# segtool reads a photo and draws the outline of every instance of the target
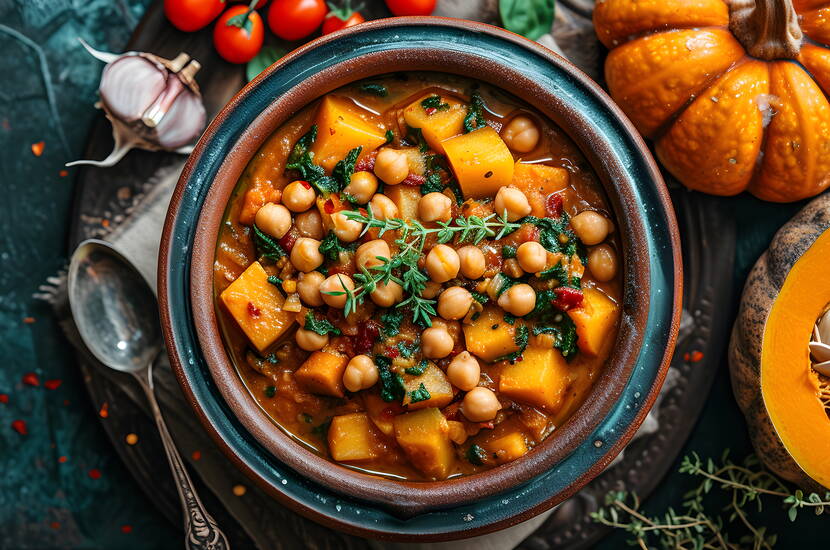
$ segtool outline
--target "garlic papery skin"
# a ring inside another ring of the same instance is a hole
[[[191,145],[204,129],[206,122],[206,112],[194,75],[202,66],[185,53],[181,53],[172,61],[147,53],[133,52],[117,55],[95,50],[82,41],[87,50],[96,58],[106,62],[99,87],[100,102],[95,105],[102,108],[112,124],[115,147],[108,157],[100,161],[82,160],[71,162],[67,166],[86,164],[104,167],[115,165],[133,147],[152,151],[161,150],[188,153],[193,149]]]

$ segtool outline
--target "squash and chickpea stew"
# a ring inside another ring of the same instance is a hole
[[[394,479],[440,480],[482,471],[521,457],[551,434],[583,403],[613,349],[619,322],[621,290],[619,240],[602,189],[583,156],[561,130],[537,112],[493,86],[452,75],[411,72],[353,83],[326,95],[300,111],[271,135],[247,166],[228,205],[218,240],[215,267],[216,308],[227,351],[250,392],[279,428],[312,451],[346,467]]]

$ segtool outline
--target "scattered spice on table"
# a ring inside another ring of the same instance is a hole
[[[247,488],[243,485],[235,485],[232,490],[234,495],[240,497],[244,495],[247,491]]]
[[[107,418],[108,416],[108,402],[104,402],[101,406],[101,407],[99,411],[99,416],[102,418]]]
[[[27,435],[28,433],[26,421],[18,419],[13,421],[11,425],[14,430],[21,435]]]
[[[100,470],[96,469],[93,469],[89,470],[88,475],[90,478],[95,480],[100,479],[102,474],[101,474]]]
[[[65,177],[68,176],[68,171],[66,170],[60,170],[59,172],[59,176],[61,177]]]
[[[191,458],[195,461],[196,461],[200,460],[201,456],[201,452],[197,450],[191,454]]]
[[[54,521],[50,523],[50,526],[51,528],[56,530],[60,528],[61,526],[60,522]]]
[[[138,441],[138,436],[134,433],[130,433],[126,435],[125,440],[128,445],[135,445]]]
[[[122,533],[128,534],[132,532],[133,528],[131,525],[122,525],[120,529],[121,529]]]
[[[0,394],[0,403],[5,404],[7,404],[9,401],[9,396],[6,394]]]
[[[58,462],[61,463],[65,463],[68,461],[68,457],[64,455],[58,457]]]
[[[33,143],[31,146],[31,150],[33,154],[37,157],[40,157],[42,154],[45,146],[45,142],[44,141],[40,141],[40,142]]]
[[[50,390],[55,390],[62,384],[62,380],[58,379],[52,379],[44,382],[44,387]]]
[[[36,322],[36,320],[34,317],[28,316],[24,318],[23,319],[23,323],[26,324],[32,324]]]
[[[41,385],[38,376],[33,371],[28,373],[24,374],[22,378],[22,382],[27,385],[35,387]]]

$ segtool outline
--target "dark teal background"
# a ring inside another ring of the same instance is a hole
[[[70,350],[47,306],[31,297],[40,284],[66,264],[66,239],[75,173],[60,177],[64,162],[79,158],[92,120],[100,115],[93,107],[100,65],[86,54],[75,39],[80,36],[98,48],[120,52],[150,0],[0,0],[0,393],[9,395],[9,403],[0,405],[0,549],[88,548],[92,549],[181,548],[181,535],[152,506],[112,450],[84,387]],[[734,403],[724,360],[703,414],[685,449],[716,457],[728,446],[738,458],[750,451],[743,420]],[[777,230],[800,206],[769,205],[745,196],[726,200],[734,207],[739,239],[735,273],[723,273],[724,284],[734,284],[738,293],[749,268]],[[779,548],[789,549],[826,540],[820,528],[827,522],[804,514],[793,527],[773,501],[756,519],[780,535]],[[670,475],[646,505],[651,512],[661,511],[669,505],[679,508],[681,497],[694,481],[683,474]],[[27,372],[36,372],[41,380],[58,379],[63,382],[56,391],[22,384],[21,378]],[[27,422],[29,434],[22,437],[10,427],[17,418]],[[603,544],[603,548],[621,548],[623,538],[617,535]],[[43,156],[34,157],[30,144],[45,141]],[[722,315],[733,317],[737,305],[722,304]],[[98,480],[88,476],[92,468],[102,472]],[[124,525],[133,527],[130,533],[121,532]],[[35,323],[23,323],[26,317],[34,317]]]

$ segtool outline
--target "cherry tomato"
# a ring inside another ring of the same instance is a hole
[[[232,63],[246,63],[256,56],[262,46],[264,38],[264,24],[259,14],[243,5],[231,7],[218,19],[214,28],[213,36],[214,46],[221,57]]]
[[[164,13],[168,20],[177,28],[186,32],[192,32],[200,29],[206,26],[220,14],[227,4],[222,0],[164,0]]]
[[[322,28],[322,34],[325,35],[341,29],[350,27],[364,22],[365,18],[358,12],[353,12],[344,19],[338,14],[332,11],[324,20]]]
[[[434,11],[436,4],[436,0],[385,0],[387,6],[392,13],[396,16],[423,15],[429,15]]]
[[[325,0],[273,0],[268,12],[268,24],[271,30],[279,37],[286,40],[300,40],[312,34],[322,23],[328,11]]]

